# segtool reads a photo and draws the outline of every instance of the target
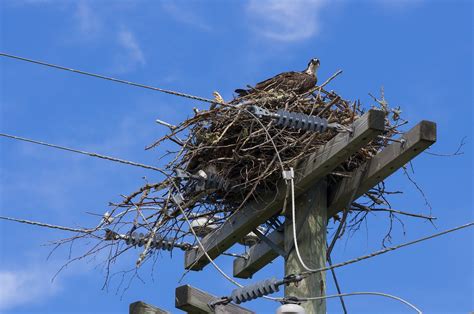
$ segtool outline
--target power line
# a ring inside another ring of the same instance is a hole
[[[110,77],[102,75],[79,70],[74,69],[41,61],[31,59],[14,55],[9,54],[0,52],[0,56],[6,57],[35,64],[41,65],[62,70],[84,75],[124,84],[156,91],[168,94],[200,101],[209,103],[218,104],[222,104],[219,102],[214,100],[192,95],[187,94],[170,90],[164,89],[142,84]]]
[[[342,296],[339,296],[340,301],[344,314],[347,314],[347,309],[343,298],[341,289],[339,285],[338,278],[337,280],[336,274],[334,269],[331,269],[331,273],[338,293],[339,294]],[[332,262],[330,254],[329,256],[328,254],[327,259],[329,266],[332,266]]]
[[[5,220],[17,222],[27,224],[33,225],[50,228],[53,229],[57,229],[67,231],[90,234],[92,232],[96,230],[97,229],[82,229],[67,227],[56,225],[27,220],[8,217],[0,216],[0,219]]]
[[[31,59],[10,54],[0,52],[0,56],[6,57],[35,64],[41,65],[58,69],[88,76],[98,78],[115,82],[148,89],[177,96],[200,101],[220,105],[224,105],[228,106],[230,105],[218,101],[201,97],[183,93],[159,88],[129,81],[118,79],[97,74],[74,69],[41,61]],[[277,150],[273,140],[266,129],[262,122],[254,115],[248,110],[244,109],[247,112],[260,124],[266,133],[275,148],[279,161],[283,169],[283,164],[280,156]]]
[[[344,266],[354,263],[386,253],[394,250],[414,244],[450,233],[456,231],[466,228],[474,226],[474,221],[466,224],[450,229],[422,238],[395,246],[386,248],[372,253],[368,255],[363,256],[344,262],[332,265],[333,266],[321,268],[301,273],[301,275],[308,275]]]
[[[48,147],[72,152],[89,156],[107,160],[134,166],[153,170],[158,171],[166,175],[166,173],[161,169],[156,167],[143,164],[135,162],[117,158],[99,154],[70,148],[53,144],[48,143],[34,140],[17,136],[7,134],[3,133],[0,133],[0,137],[1,136],[8,138],[27,142],[45,146]]]

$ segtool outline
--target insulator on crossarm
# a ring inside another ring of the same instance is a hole
[[[279,291],[279,283],[277,279],[273,278],[272,279],[268,279],[251,285],[236,289],[234,289],[232,293],[230,298],[237,304],[248,301]]]
[[[279,109],[276,115],[278,116],[277,125],[285,127],[290,127],[295,129],[299,129],[308,131],[319,132],[323,132],[328,128],[328,123],[326,119],[311,115],[305,115],[307,114],[289,112],[281,109]]]

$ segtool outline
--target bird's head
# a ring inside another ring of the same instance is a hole
[[[317,69],[318,69],[320,64],[320,60],[316,58],[314,58],[309,61],[306,71],[305,69],[305,72],[311,75],[313,75],[315,74]]]

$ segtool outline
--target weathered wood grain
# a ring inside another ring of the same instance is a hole
[[[326,202],[327,194],[327,186],[325,180],[322,180],[297,199],[296,206],[296,218],[298,247],[304,264],[313,269],[321,268],[326,266],[326,252],[327,206]],[[320,272],[302,280],[297,286],[293,284],[285,286],[285,296],[306,297],[323,296],[326,292],[326,279],[325,272]],[[287,255],[285,262],[285,276],[302,273],[306,270],[299,261],[294,245],[292,222],[293,217],[289,216],[285,223],[285,237],[284,244]],[[326,299],[303,302],[301,305],[307,313],[326,313]],[[307,213],[305,216],[303,212]]]
[[[131,303],[129,306],[129,314],[170,314],[170,312],[158,308],[141,301],[136,301],[138,302]]]

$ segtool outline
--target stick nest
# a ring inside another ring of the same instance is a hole
[[[178,169],[184,170],[192,176],[199,177],[200,172],[204,171],[204,176],[212,176],[217,187],[206,191],[205,195],[200,198],[200,203],[212,208],[219,208],[219,212],[233,212],[250,200],[275,189],[282,176],[282,170],[297,167],[298,163],[317,150],[336,135],[336,131],[329,129],[322,133],[300,130],[288,127],[277,126],[274,119],[258,117],[252,113],[251,106],[255,105],[273,112],[282,109],[292,112],[323,117],[330,123],[336,123],[342,126],[339,131],[350,132],[352,123],[364,113],[359,102],[350,102],[344,100],[333,92],[327,92],[322,89],[305,96],[280,92],[261,92],[233,100],[230,104],[214,105],[208,110],[196,111],[194,116],[184,121],[170,133],[147,148],[153,148],[168,140],[178,144],[181,148],[166,166],[167,170],[174,172]],[[348,174],[364,162],[371,158],[387,144],[386,140],[376,139],[340,165],[330,176],[333,181]],[[391,125],[400,121],[399,110],[390,110],[386,106],[381,108],[386,114],[387,131],[383,135],[388,138],[397,133],[397,125]],[[193,189],[199,179],[181,181],[180,189],[188,200],[202,193]]]
[[[182,213],[197,223],[196,232],[217,228],[245,204],[268,193],[274,194],[278,184],[282,179],[282,171],[293,167],[297,169],[298,163],[317,150],[340,132],[350,132],[352,124],[365,112],[359,101],[350,102],[333,92],[329,92],[317,86],[312,92],[302,95],[279,91],[259,92],[224,103],[219,94],[215,93],[217,103],[202,111],[194,110],[194,115],[175,126],[169,126],[170,132],[146,149],[158,148],[171,141],[179,149],[163,152],[160,157],[167,163],[163,169],[164,179],[157,183],[147,183],[135,192],[127,196],[119,203],[111,203],[113,209],[104,216],[99,229],[108,228],[107,240],[125,239],[127,235],[143,231],[134,243],[146,247],[136,263],[140,264],[153,250],[153,239],[167,239],[174,243],[185,240],[191,233]],[[341,164],[327,177],[331,184],[350,176],[352,171],[371,158],[387,144],[387,139],[399,133],[398,128],[406,122],[400,118],[400,109],[389,109],[382,92],[382,99],[375,99],[378,108],[386,113],[386,126],[385,137],[374,140]],[[279,109],[321,117],[339,125],[338,130],[330,129],[319,133],[278,126],[273,118],[257,117],[250,109],[254,104],[273,113]],[[276,214],[267,224],[267,232],[281,224]],[[378,198],[375,192],[370,198]],[[383,189],[378,193],[383,195]]]

